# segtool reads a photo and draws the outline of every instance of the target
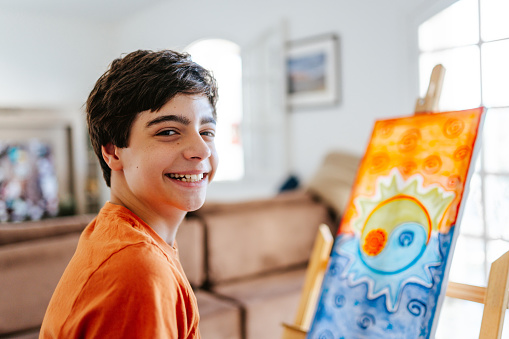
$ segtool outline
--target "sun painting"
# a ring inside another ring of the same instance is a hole
[[[444,285],[454,247],[462,201],[468,185],[478,132],[482,126],[483,108],[469,110],[431,114],[421,114],[401,118],[377,121],[364,157],[360,165],[349,203],[344,213],[330,258],[314,319],[307,338],[430,338],[436,326],[436,316],[445,290]]]

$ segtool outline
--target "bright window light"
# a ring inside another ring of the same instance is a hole
[[[509,22],[508,18],[509,14],[509,1],[505,0],[483,0],[480,2],[481,6],[481,36],[484,42],[499,39],[505,39],[509,38]]]
[[[485,286],[491,263],[509,249],[509,177],[509,157],[506,150],[509,140],[507,129],[509,125],[509,0],[459,0],[449,7],[425,21],[418,29],[420,54],[419,67],[421,95],[427,88],[432,68],[437,64],[443,64],[446,70],[439,110],[457,110],[483,106],[487,108],[485,124],[482,133],[482,146],[469,187],[470,191],[466,200],[463,217],[450,272],[450,281]],[[446,298],[441,313],[441,318],[436,335],[437,339],[472,337],[479,333],[482,305]],[[509,330],[505,330],[502,338],[509,338]],[[509,311],[505,318],[509,321]],[[456,316],[462,314],[461,320]]]
[[[429,51],[473,44],[477,43],[479,39],[479,32],[478,5],[477,0],[462,0],[455,3],[446,9],[432,17],[421,25],[418,32],[419,36],[419,48],[423,51]]]
[[[489,113],[485,121],[483,132],[486,137],[484,141],[484,153],[485,167],[486,171],[493,173],[509,173],[509,153],[506,148],[509,143],[509,134],[506,129],[509,125],[509,108],[500,108],[498,109],[490,109]],[[509,223],[506,228],[509,230]]]
[[[216,145],[220,160],[218,170],[215,177],[215,181],[233,181],[242,179],[244,175],[244,156],[240,133],[240,127],[242,120],[242,66],[239,46],[232,42],[220,39],[209,39],[197,41],[185,49],[191,56],[193,60],[212,72],[217,81],[219,89],[219,99],[217,105]]]
[[[441,110],[450,110],[467,109],[480,106],[481,100],[480,71],[480,56],[478,46],[470,46],[438,51],[439,52],[422,53],[420,59],[420,74],[422,74],[420,87],[423,98],[429,83],[429,76],[434,66],[440,63],[445,67],[446,71],[440,102],[440,106]]]
[[[483,100],[485,105],[493,107],[502,106],[509,106],[509,39],[495,42],[486,43],[482,45],[482,52],[483,84]],[[509,20],[509,11],[507,14]]]

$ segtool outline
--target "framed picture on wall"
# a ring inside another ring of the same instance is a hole
[[[28,220],[38,220],[42,218],[70,214],[74,211],[74,200],[73,167],[71,149],[71,126],[67,121],[59,120],[49,111],[16,111],[15,113],[7,112],[0,112],[0,222],[11,221],[18,222]]]
[[[286,63],[287,71],[287,90],[289,107],[293,109],[314,106],[332,105],[339,102],[339,86],[338,37],[333,34],[319,36],[295,41],[288,44]]]

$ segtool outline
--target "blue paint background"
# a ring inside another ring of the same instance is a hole
[[[412,283],[405,286],[402,290],[398,309],[394,312],[387,312],[385,294],[373,300],[367,299],[367,283],[362,283],[353,287],[349,287],[347,278],[342,278],[342,273],[348,263],[348,258],[338,254],[338,248],[341,244],[341,234],[336,239],[326,274],[323,282],[318,305],[312,325],[307,335],[308,339],[329,339],[398,338],[429,338],[431,329],[436,317],[437,304],[440,293],[454,230],[452,226],[447,234],[439,234],[439,249],[442,256],[442,263],[438,266],[430,268],[433,279],[433,286],[428,288]]]

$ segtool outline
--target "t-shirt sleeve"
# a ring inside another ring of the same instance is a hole
[[[197,321],[192,303],[194,298],[184,286],[181,274],[159,250],[143,244],[129,246],[115,253],[95,271],[85,285],[73,307],[71,314],[64,326],[64,332],[69,335],[65,337],[101,338],[198,338],[197,330],[193,323]]]

